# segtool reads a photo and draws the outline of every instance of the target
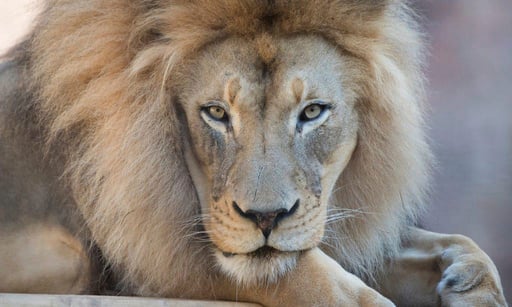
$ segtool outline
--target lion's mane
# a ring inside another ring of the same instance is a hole
[[[254,38],[264,30],[276,35],[319,34],[336,45],[350,59],[344,89],[356,97],[360,123],[357,147],[348,166],[339,179],[332,200],[332,208],[353,209],[353,217],[328,226],[326,250],[346,268],[362,276],[375,272],[381,262],[396,250],[404,227],[414,221],[421,206],[428,180],[430,153],[425,141],[422,103],[423,91],[421,68],[423,51],[420,37],[406,5],[398,1],[312,0],[237,1],[125,0],[53,0],[48,2],[34,30],[23,46],[35,101],[50,152],[58,151],[65,156],[65,178],[93,240],[102,250],[113,269],[124,277],[125,285],[140,294],[187,296],[187,276],[205,273],[196,271],[198,262],[213,260],[203,254],[209,243],[195,239],[200,229],[200,208],[195,191],[184,162],[181,145],[182,139],[173,99],[176,90],[174,73],[186,59],[211,42],[233,35]]]

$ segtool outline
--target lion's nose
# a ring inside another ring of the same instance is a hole
[[[233,201],[233,207],[238,214],[243,217],[252,220],[261,230],[266,239],[268,238],[271,232],[277,225],[281,220],[285,218],[290,216],[295,213],[299,205],[299,200],[297,200],[290,210],[283,208],[274,211],[268,212],[262,212],[255,210],[250,209],[244,212],[238,205],[237,203]]]

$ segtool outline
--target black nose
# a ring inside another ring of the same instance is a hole
[[[262,212],[255,210],[250,209],[245,212],[233,201],[233,207],[236,212],[241,216],[248,219],[252,220],[262,231],[263,235],[268,238],[271,232],[281,220],[294,214],[297,209],[299,205],[299,200],[297,200],[290,210],[283,208],[274,211],[268,212]]]

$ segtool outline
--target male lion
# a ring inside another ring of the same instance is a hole
[[[0,292],[99,293],[250,301],[272,306],[393,305],[506,305],[496,268],[486,254],[466,237],[431,233],[414,227],[427,188],[431,154],[425,140],[422,102],[421,41],[405,3],[387,0],[237,0],[50,0],[31,35],[8,54],[0,73]]]

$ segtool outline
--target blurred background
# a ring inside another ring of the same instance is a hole
[[[438,161],[429,211],[423,219],[423,225],[428,229],[438,232],[463,234],[469,236],[481,246],[495,262],[500,272],[508,302],[512,301],[512,57],[512,0],[418,0],[413,2],[422,19],[423,26],[428,36],[430,54],[426,73],[430,83],[428,87],[430,109],[429,120],[431,141]],[[31,21],[38,10],[39,0],[20,0],[14,1],[0,0],[0,54],[16,42],[29,28]]]
[[[429,103],[431,108],[429,121],[431,142],[438,162],[429,212],[424,216],[423,225],[432,231],[447,233],[460,233],[471,237],[495,262],[499,269],[508,302],[512,302],[512,68],[512,0],[423,0],[414,2],[422,18],[429,41],[430,54],[427,70]]]

